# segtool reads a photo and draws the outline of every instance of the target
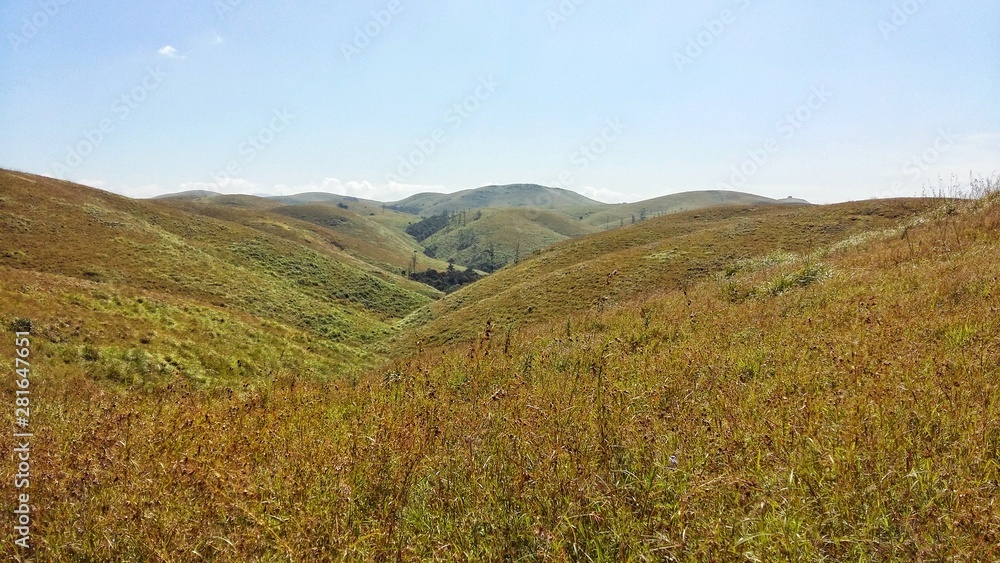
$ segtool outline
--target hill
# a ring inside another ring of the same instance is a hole
[[[367,263],[333,244],[331,233],[304,222],[241,207],[202,204],[182,199],[136,200],[49,178],[0,171],[0,227],[7,242],[0,257],[5,295],[57,342],[56,353],[79,359],[83,349],[90,358],[105,358],[117,373],[125,369],[127,354],[135,354],[157,370],[129,374],[129,380],[170,372],[184,374],[207,382],[235,378],[261,378],[290,367],[325,377],[358,369],[374,359],[368,347],[387,336],[400,318],[438,294],[434,290]],[[244,342],[248,349],[217,347],[210,342]],[[292,343],[300,349],[293,355],[284,353]]]
[[[204,207],[185,207],[189,211],[205,213],[214,206],[251,210],[243,224],[252,226],[259,223],[255,216],[261,213],[278,214],[312,223],[327,230],[322,236],[351,255],[389,272],[445,270],[450,259],[459,267],[492,272],[549,245],[584,234],[629,225],[667,214],[722,205],[744,205],[807,204],[793,198],[777,200],[745,193],[722,191],[697,191],[674,194],[634,203],[613,205],[597,202],[570,191],[528,184],[489,186],[448,194],[427,193],[415,195],[393,204],[321,192],[267,198],[243,195],[223,195],[210,192],[187,192],[165,196],[164,200],[179,204],[200,204]],[[220,217],[231,212],[212,212],[213,216]],[[283,221],[272,216],[270,221]]]
[[[28,316],[39,319],[32,340],[32,398],[44,406],[31,418],[44,439],[32,444],[32,497],[39,516],[32,530],[39,558],[56,560],[187,559],[192,554],[219,561],[336,559],[469,560],[996,560],[999,556],[1000,384],[1000,292],[995,265],[1000,259],[1000,200],[993,195],[974,201],[893,200],[810,207],[724,208],[651,219],[642,224],[559,243],[553,249],[448,298],[450,309],[507,307],[472,288],[542,294],[540,318],[521,308],[530,324],[482,323],[472,338],[402,354],[377,370],[320,383],[288,366],[264,384],[206,391],[179,378],[145,392],[94,377],[89,351],[71,357],[64,345],[80,322],[97,327],[123,308],[188,323],[197,310],[163,305],[155,311],[80,279],[58,278],[77,294],[105,293],[79,306],[46,286],[50,275],[4,265],[0,299],[5,325],[25,328]],[[29,232],[3,191],[4,234]],[[208,335],[223,325],[205,321],[191,347],[217,347]],[[575,306],[561,313],[545,284]],[[5,378],[0,390],[13,397],[15,378]],[[0,448],[15,448],[10,433],[0,436]],[[1,533],[9,551],[13,530]],[[607,295],[613,307],[593,302]],[[608,266],[624,268],[609,279]]]
[[[527,257],[532,253],[558,242],[595,231],[589,225],[555,212],[530,208],[518,209],[487,209],[471,213],[461,213],[451,217],[448,225],[421,242],[429,255],[487,272],[492,272],[506,265],[515,263]]]
[[[194,199],[219,196],[224,195],[217,192],[206,190],[187,190],[189,191],[177,192],[155,196],[151,199]]]
[[[585,207],[572,211],[590,225],[603,228],[622,226],[635,223],[646,219],[672,213],[694,210],[725,205],[754,206],[781,204],[793,204],[808,205],[807,201],[790,197],[779,200],[747,193],[719,190],[681,192],[633,203]]]
[[[611,307],[649,292],[682,287],[711,276],[750,256],[775,253],[808,253],[862,232],[887,228],[927,210],[934,202],[927,200],[882,200],[823,206],[784,206],[768,205],[757,207],[726,206],[696,211],[679,212],[609,231],[564,241],[527,258],[517,266],[501,270],[474,285],[415,311],[406,320],[405,338],[436,343],[452,342],[470,338],[490,321],[504,327],[562,318],[581,309]]]
[[[539,209],[560,209],[602,204],[572,191],[558,188],[551,188],[533,184],[495,185],[460,191],[449,194],[425,193],[414,195],[400,201],[389,204],[393,209],[416,215],[426,216],[449,212],[487,208],[531,207]]]

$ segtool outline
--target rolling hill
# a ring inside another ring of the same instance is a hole
[[[460,191],[449,194],[431,193],[418,194],[390,204],[393,209],[416,215],[426,216],[449,212],[487,208],[532,207],[546,210],[598,205],[603,205],[573,191],[530,184],[494,185]]]
[[[670,213],[726,205],[744,205],[808,204],[793,198],[779,200],[738,192],[716,191],[696,191],[673,194],[631,204],[607,204],[594,201],[572,191],[529,184],[487,186],[448,194],[434,193],[418,194],[394,203],[386,203],[321,192],[263,198],[244,195],[226,195],[201,191],[171,194],[157,199],[178,204],[199,204],[204,207],[186,209],[218,216],[229,212],[209,211],[215,206],[273,213],[303,220],[325,228],[329,239],[355,256],[389,271],[440,271],[448,267],[447,261],[452,260],[456,265],[481,271],[492,271],[518,261],[521,257],[559,241],[592,232],[625,226]],[[428,234],[417,236],[411,225],[427,221],[435,217]],[[435,231],[443,225],[448,225],[439,234]]]
[[[995,180],[971,200],[882,200],[822,206],[726,206],[678,213],[567,240],[433,303],[335,247],[301,242],[326,216],[296,218],[267,211],[260,221],[285,221],[292,234],[252,227],[245,208],[196,212],[183,203],[136,201],[42,177],[0,171],[0,325],[30,332],[32,458],[33,555],[42,560],[309,560],[313,559],[390,560],[996,560],[1000,555],[1000,367],[1000,198]],[[6,526],[1,551],[13,556],[14,527]],[[16,377],[0,379],[0,392],[14,398]],[[14,466],[8,466],[3,492],[14,495]],[[10,432],[0,434],[0,450],[18,447]],[[352,322],[351,335],[337,335],[338,319]],[[3,423],[14,426],[14,409],[4,409]]]
[[[738,205],[743,206],[785,204],[809,205],[807,201],[790,197],[779,200],[747,193],[719,190],[681,192],[633,203],[584,207],[568,211],[590,225],[604,228],[622,226],[649,218],[682,211],[688,211],[724,205]]]
[[[0,171],[0,222],[5,243],[0,263],[3,279],[21,282],[4,284],[4,299],[13,299],[60,343],[61,353],[74,357],[88,345],[94,358],[107,357],[112,364],[141,348],[150,365],[170,366],[181,361],[186,367],[180,371],[208,381],[242,375],[261,379],[281,365],[298,366],[305,360],[322,366],[301,371],[332,374],[353,371],[375,359],[367,348],[390,334],[396,321],[439,294],[434,290],[373,265],[337,247],[330,232],[303,221],[246,208],[201,204],[181,199],[133,200],[98,190],[38,176]],[[235,369],[253,362],[233,352],[198,343],[200,338],[246,340],[246,335],[263,333],[271,335],[251,355],[269,359],[253,368]],[[91,308],[102,312],[98,315],[87,314],[72,329],[65,326],[68,311],[73,319]],[[289,356],[284,353],[282,340],[296,341],[305,350]],[[27,287],[35,289],[14,298]]]
[[[756,207],[728,206],[670,214],[622,228],[568,240],[545,249],[513,267],[506,268],[461,291],[422,307],[407,317],[405,338],[437,343],[459,341],[470,338],[489,322],[506,327],[565,317],[580,308],[611,307],[648,292],[677,288],[717,274],[739,261],[755,255],[774,253],[810,254],[858,233],[887,228],[927,210],[934,203],[929,200],[891,200],[820,206],[789,206],[767,205]]]
[[[515,263],[534,252],[558,242],[595,231],[589,225],[555,212],[530,208],[499,209],[492,208],[479,211],[473,214],[466,213],[453,217],[449,226],[436,232],[421,242],[430,255],[484,271],[493,271],[508,264]]]

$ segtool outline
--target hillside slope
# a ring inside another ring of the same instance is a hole
[[[818,209],[747,211],[757,237],[730,210],[711,214],[732,236],[704,236],[721,255],[719,275],[694,275],[683,288],[662,284],[613,307],[592,309],[509,331],[483,325],[474,339],[457,346],[429,347],[348,382],[319,383],[285,374],[266,388],[202,394],[182,384],[149,392],[120,391],[89,378],[87,364],[54,356],[58,344],[40,332],[31,346],[39,369],[31,391],[45,405],[31,421],[44,431],[31,453],[36,520],[32,535],[40,560],[188,560],[193,552],[216,561],[340,559],[373,560],[663,560],[991,561],[1000,558],[1000,288],[1000,200],[995,196],[976,202],[872,201]],[[638,227],[621,239],[598,235],[560,245],[536,271],[580,263],[567,248],[582,241],[622,259],[627,250],[666,252]],[[841,239],[813,256],[787,254],[793,233],[819,245]],[[32,299],[29,292],[9,292],[14,308]],[[0,531],[5,553],[12,549],[12,526]],[[668,218],[647,224],[670,235]],[[13,396],[13,378],[3,379],[0,392]],[[3,433],[0,448],[15,448],[11,433]],[[692,228],[698,219],[690,216],[677,227]]]
[[[514,184],[512,185],[493,185],[446,194],[436,193],[421,193],[388,205],[394,209],[417,215],[426,216],[449,212],[484,208],[531,207],[539,209],[562,209],[573,207],[603,205],[573,191],[557,188],[553,188],[532,184]]]
[[[379,269],[377,274],[385,279],[399,275],[416,261],[417,269],[444,268],[448,264],[423,255],[423,247],[397,225],[412,223],[412,216],[392,211],[381,211],[376,215],[360,214],[358,209],[344,208],[326,203],[311,203],[291,205],[276,204],[270,199],[252,198],[248,196],[218,196],[194,201],[160,200],[156,202],[187,212],[232,222],[304,245],[330,251],[339,259],[354,258],[359,265],[373,266]],[[395,283],[432,297],[439,294],[426,286],[407,280],[393,278]]]
[[[309,238],[286,224],[270,224],[266,214],[216,206],[202,215],[183,209],[197,204],[163,200],[133,200],[98,190],[37,176],[0,171],[0,233],[3,239],[0,267],[4,279],[37,280],[39,290],[29,293],[37,304],[27,308],[38,311],[37,321],[53,328],[66,321],[60,305],[100,308],[105,319],[99,322],[84,315],[87,326],[72,329],[67,350],[88,346],[139,348],[143,333],[132,332],[137,317],[148,333],[171,333],[171,339],[154,339],[157,358],[173,357],[194,349],[219,355],[196,344],[199,334],[176,331],[179,320],[146,313],[143,303],[154,302],[166,307],[196,307],[208,326],[214,323],[208,319],[254,325],[271,323],[277,333],[293,331],[312,346],[324,349],[333,373],[354,370],[372,359],[367,347],[391,333],[393,323],[429,300],[433,290],[366,264],[319,237]],[[196,369],[208,377],[230,373],[214,360]],[[240,333],[240,329],[226,324],[224,334]],[[243,225],[250,216],[263,224]],[[15,291],[5,283],[5,291]]]
[[[455,218],[450,226],[439,231],[421,242],[432,256],[445,260],[452,259],[458,264],[485,271],[492,271],[520,260],[541,249],[561,241],[589,233],[596,230],[586,224],[559,213],[531,208],[527,209],[486,209],[471,215],[467,214]]]
[[[748,193],[719,190],[705,190],[675,193],[633,203],[584,207],[570,211],[583,219],[588,224],[596,227],[611,228],[635,223],[644,219],[684,211],[688,211],[725,205],[756,206],[786,204],[809,204],[803,200],[792,198],[778,200]]]
[[[469,338],[490,321],[504,327],[558,318],[583,310],[611,306],[647,292],[681,287],[717,273],[754,254],[775,252],[807,253],[865,231],[893,226],[937,204],[929,200],[883,200],[823,206],[778,206],[748,207],[728,206],[669,215],[622,228],[569,240],[548,248],[513,267],[506,268],[465,289],[415,311],[406,320],[405,338],[437,343]]]

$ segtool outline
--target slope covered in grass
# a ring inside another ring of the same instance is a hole
[[[440,193],[423,193],[414,195],[389,205],[394,209],[411,214],[426,216],[472,209],[495,208],[528,207],[539,209],[561,209],[602,204],[570,190],[542,186],[534,184],[513,184],[511,185],[493,185],[446,194]]]
[[[33,389],[39,399],[37,465],[37,550],[42,559],[187,559],[193,555],[224,561],[291,559],[514,560],[994,560],[1000,557],[1000,321],[1000,283],[995,266],[1000,260],[1000,207],[995,198],[934,211],[928,202],[873,202],[826,208],[828,214],[749,212],[757,238],[727,230],[747,227],[724,211],[720,229],[737,237],[739,252],[707,236],[719,258],[706,256],[694,262],[707,270],[678,289],[662,283],[608,308],[575,313],[509,332],[483,323],[476,338],[457,346],[426,349],[351,381],[319,383],[286,372],[270,386],[208,393],[179,384],[143,392],[118,390],[92,380],[81,363],[56,361],[56,344],[40,333],[33,347],[39,366]],[[630,241],[591,237],[592,248],[665,252],[636,228]],[[564,246],[534,269],[579,263]],[[791,249],[782,228],[810,242]],[[0,392],[13,395],[13,382],[5,378]],[[3,546],[11,548],[11,527],[5,527]],[[12,448],[10,434],[3,434],[0,448]]]
[[[254,199],[265,203],[252,206],[230,204],[229,199],[243,196],[217,196],[194,202],[170,199],[168,204],[183,211],[207,216],[228,221],[286,239],[298,244],[330,253],[339,260],[353,258],[354,266],[370,271],[377,267],[377,275],[387,279],[386,275],[391,274],[393,282],[414,291],[422,292],[432,297],[439,294],[426,286],[397,277],[411,266],[415,257],[417,270],[447,267],[447,263],[423,255],[423,247],[405,233],[405,225],[414,220],[412,216],[392,211],[381,211],[376,215],[362,215],[352,210],[325,203],[307,203],[291,205],[276,205],[269,200]]]
[[[864,231],[896,225],[936,204],[929,200],[888,200],[821,206],[767,206],[750,208],[730,206],[664,216],[626,227],[566,241],[546,249],[515,266],[500,271],[464,289],[421,308],[406,319],[407,331],[401,335],[404,340],[440,343],[468,338],[490,321],[503,328],[562,318],[582,309],[611,307],[645,293],[687,286],[742,258],[781,252],[809,252]]]
[[[676,193],[632,203],[586,207],[572,210],[571,213],[582,218],[584,222],[595,227],[612,228],[637,222],[645,218],[651,218],[672,213],[715,207],[723,205],[757,206],[783,204],[808,204],[804,201],[792,198],[779,200],[742,192],[719,190],[705,190]]]
[[[465,214],[463,219],[453,218],[450,225],[422,241],[423,246],[435,257],[446,260],[451,259],[458,264],[485,271],[491,271],[523,259],[536,251],[567,239],[589,233],[595,230],[585,224],[554,212],[535,209],[488,209],[474,214]]]
[[[302,233],[308,224],[295,225],[269,224],[267,214],[240,208],[218,207],[216,215],[192,213],[170,200],[137,201],[77,185],[35,176],[0,171],[0,232],[4,236],[0,264],[5,281],[30,272],[40,277],[40,290],[27,292],[31,298],[49,302],[38,322],[45,324],[61,323],[67,315],[61,305],[75,299],[66,284],[82,283],[95,300],[98,293],[118,302],[123,295],[186,303],[210,317],[213,311],[238,320],[253,316],[337,345],[337,358],[348,359],[336,371],[354,370],[370,356],[366,348],[391,333],[393,323],[424,303],[437,292],[371,266],[343,252],[314,233]],[[75,336],[74,345],[104,346],[113,343],[109,330]],[[83,310],[76,309],[71,317],[91,321]],[[10,316],[18,313],[5,304],[0,313]],[[259,225],[243,225],[247,217],[256,217]],[[164,318],[162,330],[169,331],[172,321]],[[120,311],[114,315],[127,317],[129,313]]]

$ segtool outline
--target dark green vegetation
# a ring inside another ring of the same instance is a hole
[[[428,193],[418,194],[394,203],[386,203],[326,193],[312,193],[266,198],[199,191],[179,193],[157,199],[184,206],[185,210],[217,216],[231,214],[233,208],[252,210],[247,220],[259,223],[261,213],[285,215],[331,229],[330,241],[363,260],[392,271],[397,268],[407,274],[433,269],[439,272],[450,262],[484,272],[493,272],[549,245],[581,235],[633,224],[675,212],[727,205],[762,206],[781,204],[806,204],[800,199],[777,200],[745,193],[721,191],[684,192],[631,204],[603,204],[567,190],[528,184],[490,186],[448,194]],[[412,250],[422,254],[414,261]]]
[[[449,212],[483,208],[506,208],[529,207],[539,209],[565,209],[579,207],[603,206],[600,203],[568,190],[547,187],[531,184],[516,184],[501,186],[493,185],[471,190],[465,190],[448,194],[428,193],[418,194],[389,205],[393,208],[408,213],[426,216]]]
[[[889,200],[822,206],[734,206],[683,212],[559,242],[445,297],[352,248],[338,249],[325,207],[302,217],[277,212],[251,198],[227,207],[196,201],[138,202],[35,176],[0,173],[0,327],[33,327],[33,540],[39,560],[687,560],[997,560],[1000,556],[1000,313],[1000,206],[995,183],[976,183],[974,200]],[[1,494],[13,499],[13,465],[7,464]],[[374,222],[400,233],[407,226],[392,215]],[[1,531],[5,553],[13,555],[9,519]],[[13,381],[5,377],[0,394],[13,397]],[[13,451],[12,436],[2,434],[0,450]]]
[[[446,293],[450,293],[464,286],[478,281],[482,276],[475,271],[468,268],[462,270],[456,269],[452,263],[446,270],[441,272],[432,269],[421,272],[414,272],[409,275],[411,279],[424,283]]]

